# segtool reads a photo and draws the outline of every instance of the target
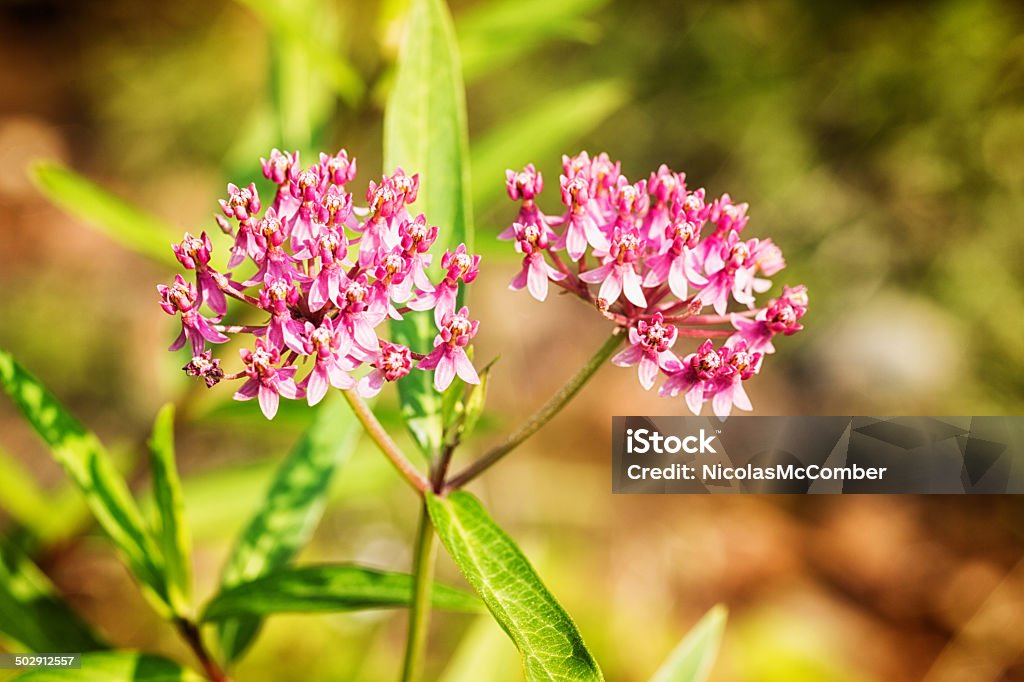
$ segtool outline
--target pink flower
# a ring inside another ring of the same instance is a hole
[[[387,310],[387,314],[393,319],[399,320],[403,319],[401,315],[393,305],[392,301],[403,303],[409,300],[412,294],[411,262],[405,257],[401,248],[397,247],[389,252],[379,251],[373,267],[373,273],[376,280],[373,285],[373,297],[377,305]]]
[[[604,251],[610,249],[607,237],[602,233],[594,217],[588,210],[590,199],[590,182],[582,173],[572,178],[561,176],[562,202],[570,208],[565,232],[558,248],[566,248],[568,254],[573,261],[579,261],[585,252],[588,244],[593,248]]]
[[[365,353],[376,351],[379,347],[379,341],[374,330],[387,316],[387,312],[372,300],[371,291],[366,274],[361,274],[353,280],[349,280],[339,298],[339,311],[336,320],[336,328],[340,328]]]
[[[750,378],[760,370],[762,354],[749,352],[744,341],[738,340],[732,347],[725,345],[719,352],[723,363],[716,375],[708,384],[705,393],[705,398],[712,400],[713,411],[717,417],[724,420],[730,413],[733,406],[748,412],[753,409],[742,383]]]
[[[226,300],[214,274],[208,266],[212,247],[210,240],[206,232],[202,233],[199,240],[186,231],[182,243],[171,246],[176,257],[187,270],[196,270],[196,284],[200,305],[205,304],[217,314],[223,316],[226,312]]]
[[[465,348],[476,334],[479,326],[479,321],[469,321],[467,307],[463,307],[455,314],[448,314],[443,322],[440,334],[435,338],[433,350],[417,364],[417,368],[425,370],[434,370],[434,386],[437,391],[442,392],[447,389],[457,375],[466,383],[479,384],[479,377],[466,353]]]
[[[630,346],[612,359],[616,365],[637,366],[640,383],[652,389],[660,374],[668,374],[660,392],[667,397],[683,394],[690,409],[698,414],[705,399],[713,401],[716,414],[725,415],[735,407],[746,410],[749,403],[742,383],[758,371],[764,353],[774,351],[773,336],[792,334],[802,328],[798,321],[806,309],[805,289],[784,290],[783,296],[758,309],[755,295],[770,290],[770,278],[786,267],[782,252],[771,239],[740,239],[748,221],[747,204],[734,202],[727,193],[710,202],[703,188],[688,190],[686,176],[663,165],[646,179],[632,183],[605,153],[592,158],[585,151],[573,157],[563,155],[559,189],[564,210],[560,215],[544,216],[536,206],[544,185],[532,164],[519,172],[506,171],[506,189],[511,200],[520,202],[517,216],[499,238],[516,240],[516,250],[524,255],[522,267],[509,288],[526,289],[543,301],[551,281],[569,280],[561,286],[629,334]],[[695,336],[701,327],[716,327],[708,336],[729,336],[724,348],[716,350],[709,340],[680,362],[670,349],[677,336]],[[732,301],[747,307],[748,311],[726,316]],[[732,335],[717,326],[731,321],[737,331]],[[686,324],[678,330],[665,320]],[[708,305],[718,314],[702,313]],[[594,266],[587,253],[598,260]]]
[[[703,402],[710,399],[716,416],[724,420],[730,413],[733,406],[746,411],[752,410],[752,406],[742,384],[758,372],[763,358],[762,354],[749,352],[744,341],[739,340],[731,346],[727,344],[717,351],[713,348],[712,341],[706,340],[696,352],[684,358],[681,368],[668,379],[661,389],[661,395],[674,398],[682,391],[688,406],[694,414],[699,415]]]
[[[287,232],[290,237],[292,250],[298,250],[302,244],[317,238],[324,224],[319,220],[320,206],[328,184],[318,165],[302,171],[297,166],[292,166],[289,170],[289,189],[298,207],[287,221]]]
[[[309,281],[309,277],[295,268],[295,258],[283,248],[288,233],[272,207],[258,223],[255,237],[260,249],[259,254],[251,256],[259,266],[257,272],[248,280],[242,284],[247,287],[262,283],[268,276],[272,279],[296,280],[303,282]]]
[[[375,396],[379,393],[385,382],[394,382],[407,375],[412,367],[412,361],[410,349],[404,346],[382,341],[380,349],[375,355],[373,362],[373,369],[359,381],[358,393],[365,398],[370,398]]]
[[[161,308],[169,315],[181,314],[182,331],[168,350],[175,351],[183,347],[187,339],[191,343],[192,355],[200,357],[203,353],[206,341],[213,343],[224,343],[230,339],[212,327],[211,322],[199,313],[196,305],[198,294],[194,285],[186,283],[181,275],[176,275],[172,286],[158,285],[157,290],[161,297]]]
[[[366,200],[370,202],[368,219],[363,225],[354,227],[355,231],[362,232],[360,243],[359,261],[360,267],[369,267],[379,250],[390,250],[396,246],[400,240],[399,229],[400,224],[409,218],[405,207],[407,202],[413,201],[418,190],[418,175],[409,178],[399,169],[394,176],[385,176],[380,185],[370,181]]]
[[[336,330],[331,318],[325,318],[319,327],[314,327],[310,322],[306,322],[303,338],[304,352],[315,357],[314,367],[299,386],[305,390],[308,405],[313,406],[320,402],[325,395],[329,386],[344,390],[350,389],[357,383],[347,372],[359,364],[346,358],[352,343],[347,336]]]
[[[478,274],[481,255],[469,255],[465,244],[461,243],[454,252],[446,251],[441,260],[441,266],[446,272],[445,279],[431,291],[423,291],[408,305],[411,309],[419,311],[434,308],[435,322],[439,328],[443,327],[443,320],[449,315],[455,313],[456,300],[459,282],[471,283]]]
[[[642,289],[642,280],[636,269],[636,262],[647,243],[640,238],[637,228],[631,228],[627,231],[616,228],[610,249],[603,265],[593,270],[589,270],[580,274],[579,278],[585,282],[594,284],[601,283],[601,288],[598,297],[605,305],[612,305],[624,292],[627,299],[633,304],[642,308],[647,308],[647,301]]]
[[[757,270],[769,278],[780,271],[785,268],[786,264],[781,249],[773,243],[771,239],[766,239],[762,240],[753,240],[754,244],[751,250],[751,256],[755,264]]]
[[[261,164],[264,176],[272,182],[278,185],[282,185],[288,180],[290,168],[298,163],[298,151],[293,154],[284,153],[275,148],[271,153],[269,159],[261,158]]]
[[[532,224],[526,225],[515,222],[512,227],[517,241],[516,250],[525,255],[521,272],[515,277],[510,285],[511,289],[517,290],[527,287],[533,297],[541,301],[545,300],[548,292],[548,280],[557,281],[563,280],[568,276],[549,265],[545,260],[544,253],[549,245],[549,233],[553,236],[549,228],[542,228]]]
[[[296,384],[293,378],[296,371],[294,366],[274,368],[281,358],[279,350],[268,345],[264,339],[256,339],[254,350],[242,349],[240,354],[245,366],[244,374],[249,378],[234,395],[234,399],[244,401],[258,396],[260,407],[267,419],[273,419],[278,409],[280,395],[292,399],[302,398],[302,391]]]
[[[181,317],[182,330],[171,349],[190,343],[193,358],[182,368],[188,375],[204,379],[209,387],[223,380],[245,380],[235,396],[242,401],[257,397],[267,418],[277,413],[280,395],[317,404],[331,387],[349,390],[358,384],[350,374],[366,362],[372,366],[360,389],[368,394],[410,372],[415,358],[436,371],[434,379],[451,383],[453,376],[477,377],[465,350],[478,325],[454,313],[461,286],[475,281],[481,257],[468,254],[465,245],[444,254],[444,279],[436,288],[427,275],[439,230],[428,226],[423,214],[413,219],[407,207],[417,199],[420,177],[399,170],[366,188],[369,206],[355,207],[353,194],[344,188],[356,175],[356,163],[344,149],[333,155],[320,154],[316,164],[303,168],[298,154],[275,150],[262,163],[264,175],[277,186],[273,202],[263,212],[254,184],[243,188],[232,184],[215,220],[223,233],[234,238],[229,261],[231,269],[251,259],[255,273],[239,282],[211,267],[212,242],[204,231],[198,239],[189,234],[172,249],[184,269],[196,271],[194,286],[179,275],[171,286],[158,286],[162,310]],[[401,319],[416,290],[416,310],[434,309],[435,322],[441,329],[436,350],[427,358],[377,336],[386,318]],[[227,374],[205,344],[223,342],[238,334],[251,334],[256,347],[241,354],[245,370]],[[222,325],[221,318],[227,313],[228,297],[234,305],[249,306],[264,314],[259,323]],[[293,360],[300,356],[311,359],[300,381]],[[207,319],[198,310],[207,304],[218,317]],[[349,245],[359,244],[359,258],[349,260]],[[534,191],[542,184],[537,176]]]
[[[760,310],[752,320],[738,315],[733,315],[730,320],[737,331],[729,340],[742,340],[752,352],[775,353],[775,348],[772,339],[776,334],[791,335],[804,329],[798,321],[806,314],[806,306],[795,302],[786,295],[795,290],[786,289],[783,296],[772,301],[767,308]],[[804,288],[800,287],[796,295],[798,299]]]
[[[528,166],[518,173],[510,169],[506,170],[506,189],[511,200],[522,200],[519,214],[514,222],[526,225],[534,225],[545,231],[549,231],[546,218],[540,210],[533,198],[543,190],[543,177],[530,163]],[[500,233],[498,238],[502,240],[510,240],[515,238],[515,229],[511,226]]]
[[[297,305],[300,295],[298,289],[289,281],[282,279],[273,279],[268,276],[264,287],[260,293],[260,306],[265,310],[271,313],[271,318],[266,331],[266,337],[274,348],[282,350],[285,346],[298,353],[305,353],[304,345],[301,335],[304,328],[302,322],[293,319],[290,309]]]
[[[734,204],[729,194],[723,194],[721,198],[714,201],[710,209],[708,220],[716,225],[716,231],[723,235],[731,231],[742,232],[749,219],[747,215],[748,203]]]
[[[543,180],[542,176],[531,163],[518,173],[510,169],[506,171],[506,187],[509,197],[513,200],[519,200],[532,201],[543,189]]]
[[[309,308],[312,313],[322,309],[327,302],[331,301],[340,306],[340,295],[349,282],[345,270],[353,264],[347,260],[348,241],[343,232],[328,228],[316,239],[312,250],[304,249],[304,256],[309,257],[317,256],[320,260],[320,269],[310,286],[308,297]]]
[[[722,356],[714,349],[712,341],[709,339],[702,343],[696,352],[689,355],[683,359],[681,368],[671,374],[668,380],[662,386],[659,393],[662,397],[675,397],[683,393],[686,404],[695,415],[699,415],[704,399],[707,384],[716,377],[723,364]]]
[[[411,221],[405,220],[399,227],[400,245],[404,253],[410,260],[410,279],[417,288],[424,291],[432,291],[433,287],[426,275],[426,269],[432,263],[432,256],[427,252],[436,240],[439,229],[435,226],[427,227],[425,216],[421,214]]]
[[[681,299],[688,298],[688,286],[702,287],[708,283],[707,279],[698,273],[698,260],[694,249],[699,239],[699,227],[691,221],[684,220],[668,224],[663,235],[668,248],[664,253],[648,257],[646,262],[649,269],[643,283],[645,287],[657,286],[667,281],[672,294]]]
[[[700,290],[699,297],[703,303],[713,306],[717,314],[724,315],[726,311],[730,294],[739,303],[749,305],[754,303],[753,289],[760,290],[763,286],[755,282],[754,272],[757,265],[752,256],[752,252],[757,246],[757,240],[741,241],[737,232],[731,231],[718,247],[710,250],[704,263],[708,283]]]
[[[624,367],[637,365],[639,381],[645,390],[650,390],[654,385],[659,369],[669,373],[675,372],[683,368],[680,360],[670,349],[676,340],[678,332],[674,325],[665,325],[663,315],[657,312],[649,322],[642,320],[629,329],[629,337],[630,347],[622,351],[612,358],[612,363]]]
[[[218,200],[225,216],[235,218],[241,222],[260,212],[260,202],[255,184],[251,183],[247,188],[241,188],[229,182],[228,187],[228,200]]]
[[[333,156],[321,152],[319,156],[320,163],[319,163],[323,176],[334,185],[340,186],[352,181],[356,175],[357,167],[355,159],[350,160],[346,149],[342,149]]]
[[[353,198],[352,194],[345,192],[336,185],[330,185],[318,203],[311,209],[315,216],[315,220],[325,226],[340,228],[346,225],[352,213],[353,205]]]

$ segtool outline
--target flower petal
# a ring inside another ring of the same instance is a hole
[[[638,369],[638,376],[640,383],[646,390],[650,390],[653,386],[658,373],[658,365],[649,355],[643,354],[639,362]]]
[[[319,364],[314,368],[307,378],[306,387],[306,396],[308,405],[313,406],[320,402],[326,394],[328,387],[328,383],[326,379],[326,368]]]
[[[465,382],[469,384],[479,384],[480,380],[477,372],[465,352],[460,348],[455,354],[454,358],[456,371],[459,377]]]
[[[274,390],[267,386],[261,384],[259,387],[258,397],[260,406],[263,413],[268,420],[273,419],[277,412],[279,404],[279,396]]]
[[[435,369],[434,382],[435,388],[439,391],[443,391],[447,389],[454,379],[456,371],[454,359],[447,355],[443,355],[438,361]]]

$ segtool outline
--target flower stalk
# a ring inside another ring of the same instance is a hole
[[[431,601],[431,594],[437,545],[436,538],[425,501],[421,506],[420,518],[414,550],[413,567],[414,582],[412,600],[410,606],[406,648],[403,663],[402,682],[418,682],[422,677],[430,621]]]
[[[422,496],[430,488],[430,483],[409,461],[402,451],[389,435],[366,403],[354,390],[340,391],[368,435],[406,481],[411,486]]]
[[[535,433],[561,411],[620,346],[625,336],[620,329],[616,329],[599,349],[575,375],[565,384],[535,413],[501,443],[488,451],[477,460],[447,482],[445,489],[449,491],[463,487],[496,463]]]

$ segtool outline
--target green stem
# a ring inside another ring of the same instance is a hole
[[[487,452],[461,472],[450,479],[444,489],[449,490],[461,488],[492,466],[537,431],[561,411],[565,406],[581,389],[612,354],[618,349],[624,337],[621,329],[617,328],[614,332],[578,372],[565,384],[533,415],[504,441]]]
[[[431,590],[433,581],[436,550],[436,537],[425,502],[421,508],[421,514],[416,539],[413,572],[415,581],[412,602],[410,608],[406,648],[403,666],[402,682],[418,682],[422,676],[431,611]]]
[[[430,489],[430,482],[411,464],[402,451],[391,438],[363,399],[354,390],[342,390],[342,394],[370,437],[408,483],[421,495]]]
[[[175,621],[178,631],[198,659],[207,677],[213,682],[230,682],[229,678],[206,648],[198,628],[192,621],[180,618]]]

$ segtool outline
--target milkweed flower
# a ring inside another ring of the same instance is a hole
[[[735,409],[751,410],[744,383],[759,373],[765,355],[775,352],[774,338],[800,332],[807,309],[806,287],[785,287],[781,295],[760,306],[756,299],[773,287],[771,279],[787,266],[783,253],[773,240],[746,236],[750,221],[749,206],[725,194],[712,199],[703,188],[689,188],[687,176],[664,165],[636,183],[624,176],[621,165],[602,153],[595,157],[583,152],[575,156],[563,156],[559,184],[560,212],[545,213],[539,208],[545,182],[532,163],[520,171],[508,170],[504,181],[509,198],[519,203],[518,213],[498,238],[515,241],[515,249],[524,256],[522,267],[509,288],[526,289],[538,300],[545,300],[550,285],[581,299],[627,334],[629,346],[611,359],[618,366],[636,366],[639,383],[648,391],[663,377],[659,394],[667,398],[682,397],[688,408],[698,415],[705,402],[711,402],[713,412],[722,418]],[[680,359],[673,349],[679,338],[706,338],[695,351]],[[712,344],[715,338],[726,340],[719,349]]]
[[[680,360],[670,349],[675,343],[678,333],[674,326],[664,324],[664,316],[657,312],[649,322],[640,319],[635,326],[630,327],[628,334],[629,347],[612,358],[613,364],[625,367],[637,365],[639,381],[646,390],[650,390],[653,386],[660,370],[670,373],[680,370],[682,366]]]
[[[242,349],[240,355],[245,365],[244,374],[248,379],[236,392],[234,396],[235,400],[249,400],[256,397],[263,413],[269,420],[277,414],[280,396],[293,399],[301,398],[303,393],[293,379],[297,369],[293,366],[274,367],[281,361],[280,351],[269,342],[261,338],[256,340],[254,350]]]
[[[366,398],[374,397],[378,394],[386,382],[392,382],[397,381],[408,374],[412,368],[411,350],[405,346],[388,342],[382,342],[380,347],[373,359],[373,369],[360,380],[358,387],[359,394]]]
[[[421,291],[418,297],[408,306],[414,310],[433,309],[436,323],[439,327],[443,326],[443,320],[449,315],[455,313],[456,299],[460,281],[469,284],[477,277],[482,256],[469,254],[464,243],[460,244],[454,252],[446,251],[441,260],[441,267],[446,273],[444,279],[435,287],[426,291]]]
[[[206,342],[223,343],[230,339],[213,327],[214,321],[209,320],[199,313],[197,302],[198,294],[195,286],[186,282],[180,275],[176,275],[172,286],[158,285],[157,290],[161,297],[161,308],[169,315],[181,314],[182,331],[168,350],[174,351],[183,347],[187,340],[191,345],[193,357],[202,355]]]
[[[742,340],[747,344],[750,350],[765,353],[774,353],[775,349],[772,339],[778,334],[789,336],[803,329],[799,321],[806,312],[806,288],[801,286],[793,288],[785,287],[782,296],[771,301],[768,306],[758,311],[753,319],[732,315],[731,322],[737,332],[731,339]]]
[[[516,241],[516,250],[524,255],[522,270],[512,282],[509,287],[516,290],[526,287],[534,298],[542,302],[547,298],[549,280],[560,281],[566,278],[567,274],[561,272],[547,263],[544,257],[544,251],[549,247],[550,239],[555,234],[545,225],[517,223],[513,224],[512,228]]]
[[[189,343],[192,359],[182,368],[187,375],[203,379],[210,388],[222,381],[243,381],[233,396],[238,400],[256,399],[268,420],[276,415],[281,397],[319,403],[331,387],[374,396],[386,383],[399,381],[416,366],[435,370],[435,384],[449,386],[456,376],[470,382],[480,381],[466,351],[479,326],[455,306],[462,288],[476,279],[481,256],[468,253],[464,243],[446,251],[441,261],[444,272],[440,282],[432,282],[428,274],[439,229],[408,210],[418,195],[419,177],[400,170],[368,183],[365,206],[356,206],[348,186],[356,177],[356,160],[342,150],[333,155],[321,153],[311,166],[303,166],[298,152],[273,151],[261,163],[264,176],[277,187],[272,201],[265,207],[255,185],[229,185],[215,220],[221,232],[231,237],[229,269],[250,274],[236,277],[211,266],[212,239],[203,231],[198,238],[189,233],[171,248],[184,269],[195,272],[194,284],[177,275],[171,284],[157,286],[162,310],[179,318],[182,330],[170,349],[177,350]],[[421,311],[432,316],[440,331],[433,349],[426,355],[387,340],[383,322]],[[240,352],[242,366],[237,372],[227,372],[207,344],[220,344],[247,334],[252,340]],[[250,325],[222,324],[230,302],[257,310],[261,321]]]
[[[639,253],[645,246],[645,241],[640,239],[638,229],[632,228],[626,232],[616,227],[608,254],[604,258],[604,264],[595,269],[580,273],[579,277],[582,281],[592,284],[602,284],[598,296],[603,306],[608,306],[616,302],[623,292],[630,303],[643,308],[647,308],[647,301],[642,289],[642,280],[636,268],[636,263]]]
[[[479,376],[468,357],[465,348],[477,332],[479,322],[469,320],[467,307],[463,307],[456,314],[448,314],[443,321],[439,333],[434,342],[434,350],[419,362],[417,368],[424,370],[434,370],[434,386],[439,391],[445,391],[457,375],[465,382],[471,384],[480,384]]]

